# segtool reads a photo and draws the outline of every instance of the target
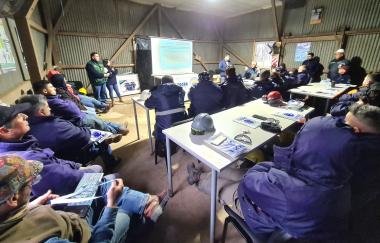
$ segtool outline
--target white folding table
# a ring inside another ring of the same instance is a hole
[[[219,172],[236,161],[227,157],[206,145],[204,141],[213,134],[199,136],[191,135],[191,121],[162,131],[166,135],[167,169],[169,195],[173,196],[172,170],[171,166],[172,164],[170,152],[170,140],[175,143],[204,164],[211,168],[212,172],[211,193],[210,238],[210,242],[214,242],[215,238],[216,207],[217,193],[217,177]],[[220,112],[212,115],[216,132],[222,132],[228,137],[233,138],[244,130],[249,132],[248,136],[252,139],[252,145],[248,147],[250,151],[261,146],[276,136],[275,133],[268,132],[263,130],[259,127],[255,129],[242,125],[233,121],[236,118],[243,116],[249,117],[255,114],[270,118],[278,119],[283,131],[297,122],[295,121],[279,117],[273,115],[275,112],[283,109],[271,107],[260,100],[255,100],[244,105]],[[315,109],[308,108],[301,112],[297,112],[302,115],[306,116]]]
[[[292,99],[293,94],[297,94],[316,97],[326,99],[326,103],[324,112],[328,114],[328,109],[330,104],[330,100],[331,100],[337,97],[343,93],[348,89],[351,87],[355,87],[355,85],[343,84],[336,84],[334,88],[331,87],[330,83],[318,82],[320,83],[312,83],[292,89],[289,90]]]
[[[151,131],[150,114],[150,109],[145,106],[145,101],[140,99],[137,97],[132,97],[133,108],[134,110],[135,123],[137,134],[137,138],[139,141],[140,137],[138,122],[138,118],[136,108],[136,104],[145,110],[146,114],[147,123],[148,129],[148,133],[151,149],[152,154],[154,153],[154,149],[152,135]]]

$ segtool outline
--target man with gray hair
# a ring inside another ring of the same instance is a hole
[[[38,139],[40,147],[45,148],[49,148],[54,151],[57,157],[68,160],[74,161],[85,164],[99,156],[101,157],[105,165],[105,166],[114,165],[118,163],[112,154],[112,150],[108,144],[118,142],[122,139],[122,134],[112,134],[101,143],[96,143],[91,140],[91,133],[90,129],[86,127],[76,126],[70,122],[54,116],[51,113],[46,97],[42,95],[29,95],[21,97],[18,101],[20,103],[28,103],[32,106],[26,113],[31,129],[28,133]]]

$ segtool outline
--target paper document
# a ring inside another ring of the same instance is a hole
[[[260,126],[261,122],[261,121],[254,118],[242,116],[243,117],[239,117],[233,120],[234,121],[238,123],[255,129]]]

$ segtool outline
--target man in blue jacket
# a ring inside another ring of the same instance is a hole
[[[222,78],[222,82],[224,82],[226,76],[226,72],[227,68],[233,66],[230,60],[230,55],[228,54],[226,54],[224,58],[224,59],[219,62],[220,75]]]
[[[320,64],[319,59],[318,57],[314,57],[314,53],[313,52],[309,52],[307,55],[307,60],[303,61],[302,65],[306,66],[306,70],[309,75],[311,78],[311,82],[320,82],[321,80],[321,75],[323,74],[323,70],[324,68],[322,64]]]
[[[339,65],[342,64],[349,66],[350,65],[349,60],[348,61],[345,57],[345,53],[344,49],[338,49],[335,53],[335,59],[334,59],[329,63],[328,70],[329,70],[327,76],[329,79],[334,80],[339,76],[338,69]]]
[[[27,119],[28,117],[23,113],[28,111],[32,105],[25,103],[9,107],[4,106],[0,106],[0,154],[8,153],[17,155],[28,160],[35,160],[40,161],[44,164],[44,168],[41,173],[42,178],[41,182],[33,188],[33,194],[37,196],[41,195],[50,189],[57,194],[63,194],[73,192],[82,177],[84,173],[101,172],[102,170],[101,166],[96,165],[85,167],[81,167],[81,164],[75,162],[57,158],[52,150],[48,148],[42,149],[39,145],[37,140],[32,135],[26,135],[30,129]]]
[[[260,80],[255,82],[253,87],[249,88],[248,91],[250,97],[254,99],[260,99],[263,95],[267,95],[267,94],[275,89],[275,85],[272,81],[270,77],[271,75],[269,70],[264,70],[260,75]]]
[[[191,102],[189,110],[189,116],[194,117],[201,113],[206,113],[211,114],[215,113],[219,111],[223,108],[223,94],[221,88],[213,83],[208,72],[201,72],[198,76],[199,83],[190,88],[188,95],[190,102]]]
[[[331,240],[337,240],[344,236],[348,229],[349,216],[351,211],[351,184],[352,186],[352,204],[357,204],[359,198],[363,199],[370,194],[378,195],[380,184],[379,178],[380,168],[378,161],[380,154],[380,108],[367,105],[357,105],[352,107],[345,119],[330,117],[317,117],[309,120],[299,132],[289,147],[274,147],[274,161],[259,163],[249,170],[241,181],[242,170],[228,169],[221,172],[218,188],[221,202],[232,206],[237,212],[241,214],[254,234],[259,238],[267,239],[270,234],[277,230],[281,230],[295,238],[326,241]],[[200,190],[204,191],[210,178],[209,174],[205,174],[198,168],[193,168],[189,174],[189,181],[196,182]],[[359,201],[357,208],[365,207],[367,201]],[[367,197],[368,201],[374,199]]]
[[[41,95],[29,95],[20,98],[18,103],[28,103],[32,106],[30,110],[25,113],[29,116],[28,121],[31,128],[29,134],[35,137],[39,142],[40,148],[49,148],[54,151],[57,157],[67,160],[76,161],[85,164],[99,156],[101,157],[105,166],[117,165],[118,161],[112,154],[112,151],[109,144],[120,141],[122,137],[122,134],[112,135],[99,144],[91,141],[91,132],[89,128],[85,127],[75,126],[71,122],[55,117],[51,115],[50,108],[45,97]],[[50,134],[46,134],[48,130]]]
[[[249,98],[248,91],[245,87],[241,78],[241,77],[236,75],[236,71],[234,67],[229,67],[226,71],[227,78],[225,82],[221,84],[221,88],[223,92],[223,99],[224,107],[228,109],[237,106],[241,105],[249,101]]]
[[[50,82],[43,80],[33,83],[33,89],[36,94],[40,94],[45,95],[47,99],[53,115],[69,121],[78,126],[84,126],[99,130],[106,131],[117,134],[127,135],[129,131],[126,126],[122,126],[111,122],[105,121],[101,119],[94,115],[85,113],[81,111],[75,103],[70,100],[64,99],[56,93],[56,89]]]
[[[350,94],[345,94],[340,97],[337,103],[332,106],[330,112],[331,116],[345,116],[348,112],[351,105],[355,103],[363,103],[372,105],[380,107],[380,73],[376,73],[374,74],[370,74],[366,76],[361,86],[356,93]]]
[[[164,76],[162,79],[162,84],[156,87],[151,90],[151,95],[145,102],[145,106],[151,109],[155,109],[156,113],[155,138],[165,143],[165,136],[161,131],[170,127],[174,123],[186,119],[187,117],[184,104],[184,99],[185,91],[179,86],[175,84],[171,76]]]
[[[253,62],[252,60],[251,67],[247,67],[245,72],[243,76],[244,76],[245,79],[249,79],[254,80],[259,77],[260,77],[260,70],[257,66],[257,64],[254,60]]]

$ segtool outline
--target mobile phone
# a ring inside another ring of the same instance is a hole
[[[216,146],[218,146],[223,143],[226,139],[226,137],[221,135],[217,137],[212,140],[211,143],[212,144]]]
[[[255,114],[253,115],[252,116],[252,117],[257,119],[265,121],[266,120],[268,119],[266,117]]]

